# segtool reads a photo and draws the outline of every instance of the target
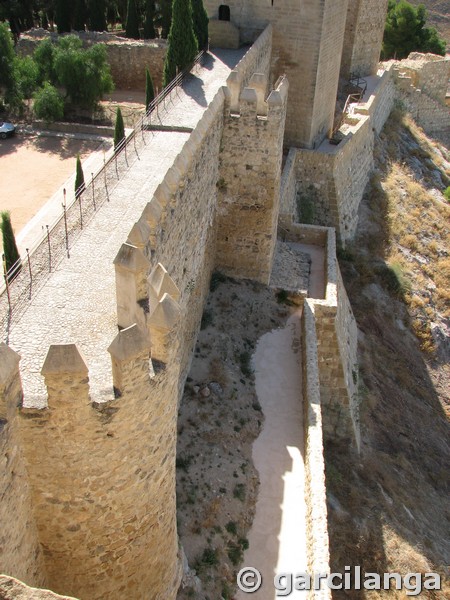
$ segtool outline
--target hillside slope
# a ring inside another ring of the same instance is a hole
[[[429,24],[437,28],[440,33],[446,40],[448,45],[450,45],[450,0],[410,0],[411,3],[416,5],[420,4],[424,4],[427,8]]]
[[[449,411],[450,367],[448,360],[450,313],[450,207],[441,192],[449,183],[450,168],[448,152],[430,142],[409,119],[395,110],[378,141],[376,156],[377,171],[362,203],[358,236],[352,248],[341,253],[340,265],[359,328],[362,447],[360,456],[354,455],[348,448],[333,442],[326,449],[332,570],[342,572],[345,565],[361,565],[364,570],[379,573],[394,571],[401,573],[439,571],[443,576],[450,563],[449,474],[450,444]],[[381,598],[382,592],[355,591],[335,592],[334,598]],[[450,590],[448,579],[442,592],[423,592],[422,598],[448,599]],[[389,598],[406,598],[405,591],[390,590]],[[434,322],[441,333],[434,335],[430,322]]]

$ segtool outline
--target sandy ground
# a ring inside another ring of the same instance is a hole
[[[16,236],[28,222],[75,170],[77,153],[82,159],[99,146],[99,141],[71,139],[61,137],[17,136],[0,141],[0,163],[2,174],[2,193],[0,197],[0,211],[9,211]]]

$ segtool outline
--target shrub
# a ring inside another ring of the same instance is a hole
[[[234,487],[233,493],[233,497],[238,499],[243,502],[245,501],[246,493],[245,484],[239,483]]]
[[[45,82],[42,88],[35,93],[33,97],[34,99],[33,109],[36,116],[48,122],[51,122],[62,119],[64,112],[64,101],[56,88],[48,82]]]
[[[444,195],[446,199],[450,202],[450,186],[448,186],[444,192]]]
[[[74,104],[87,108],[93,108],[105,93],[112,91],[114,86],[107,60],[106,47],[102,44],[96,44],[87,49],[83,49],[81,40],[77,36],[71,35],[60,39],[55,48],[53,65],[57,83],[65,88],[66,94]]]
[[[38,44],[33,54],[33,58],[38,67],[39,75],[39,81],[41,84],[47,81],[54,84],[56,83],[56,75],[54,69],[54,55],[56,46],[49,37]]]
[[[124,123],[120,107],[117,108],[115,125],[114,138],[114,148],[116,149],[119,144],[124,140],[125,136]]]
[[[411,284],[404,273],[401,265],[395,262],[390,265],[383,265],[375,268],[375,272],[381,280],[382,284],[386,287],[388,291],[399,298],[403,298],[405,294],[409,292],[411,288]]]
[[[146,104],[146,110],[148,110],[150,103],[154,100],[155,96],[154,87],[152,79],[150,73],[148,69],[146,69],[146,90],[145,88],[146,98],[145,102]]]
[[[15,266],[12,272],[8,273],[8,281],[12,281],[17,275],[21,269],[20,256],[18,251],[9,213],[8,211],[1,212],[1,225],[0,223],[3,239],[3,248],[6,270],[8,272]]]
[[[25,57],[17,57],[15,64],[16,74],[18,86],[21,94],[24,98],[31,98],[36,89],[38,88],[40,76],[39,67],[32,57],[27,56]]]
[[[80,158],[79,154],[77,155],[76,166],[75,192],[76,197],[78,197],[84,191],[85,187],[85,182],[84,175]]]

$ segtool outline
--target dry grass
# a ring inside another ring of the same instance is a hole
[[[420,130],[407,120],[405,125],[398,116],[389,122],[376,149],[378,171],[363,202],[364,223],[354,247],[345,251],[340,258],[343,277],[361,334],[359,347],[360,369],[363,391],[361,409],[362,448],[359,457],[352,454],[345,445],[332,441],[327,443],[326,453],[332,571],[342,572],[345,565],[360,565],[366,572],[439,572],[443,577],[444,588],[440,592],[424,591],[420,597],[441,600],[450,597],[448,570],[450,551],[450,532],[448,506],[448,462],[450,454],[450,432],[446,415],[449,411],[450,365],[432,366],[433,346],[430,323],[435,319],[448,317],[450,269],[449,248],[449,205],[430,194],[433,167],[425,165],[422,172],[417,171],[412,160],[434,161],[437,150],[430,141],[422,142]],[[386,597],[395,599],[406,598],[406,590],[389,592],[361,591],[334,592],[334,598],[381,600]],[[420,148],[411,160],[410,149],[415,142]]]

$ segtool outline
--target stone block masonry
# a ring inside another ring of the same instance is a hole
[[[315,224],[335,227],[339,243],[344,244],[353,238],[357,226],[359,205],[373,169],[373,151],[375,140],[375,134],[380,132],[392,109],[395,98],[395,87],[393,82],[392,65],[380,75],[369,79],[370,86],[363,101],[352,106],[354,120],[352,125],[344,125],[345,136],[337,146],[325,140],[316,151],[306,150],[296,150],[296,177],[297,181],[296,192],[299,205],[307,205],[311,220]],[[287,197],[284,205],[292,207],[288,209],[292,214],[295,201],[292,197],[292,188],[290,188],[290,202]]]
[[[264,102],[268,82],[263,75],[256,75],[243,90],[231,73],[228,84],[222,141],[223,149],[220,156],[217,255],[217,265],[224,272],[234,276],[249,278],[268,283],[272,267],[273,252],[275,247],[280,194],[281,162],[288,84],[286,79],[282,79]]]
[[[341,68],[341,77],[348,79],[351,74],[361,76],[375,75],[377,71],[386,19],[388,0],[349,0]]]
[[[31,492],[23,461],[23,453],[17,428],[17,407],[22,401],[22,389],[19,373],[19,355],[3,343],[0,343],[0,505],[0,573],[12,573],[30,585],[43,586],[47,583],[42,550],[39,543],[38,534],[33,516]]]

